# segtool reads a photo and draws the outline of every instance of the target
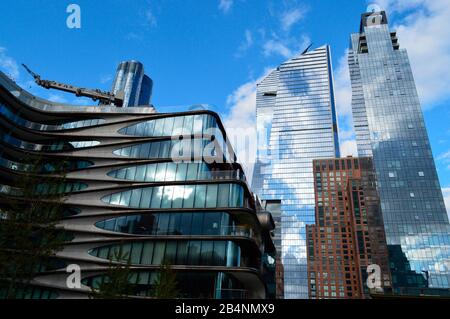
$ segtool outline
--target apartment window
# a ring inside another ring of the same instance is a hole
[[[420,177],[424,177],[424,172],[423,171],[419,171],[418,174]]]

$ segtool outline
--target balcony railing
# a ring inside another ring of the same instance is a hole
[[[8,185],[2,185],[1,183],[0,188],[0,193],[7,195],[16,196],[22,196],[23,193],[22,192],[19,188],[12,187]]]
[[[213,228],[206,230],[202,233],[192,234],[184,234],[177,228],[171,228],[164,230],[165,229],[156,231],[156,235],[173,235],[206,236],[236,236],[249,238],[259,242],[258,238],[255,233],[254,230],[249,227],[243,226],[222,226],[217,228]]]
[[[211,180],[231,180],[229,179],[235,180],[239,180],[245,182],[246,182],[246,179],[244,173],[239,170],[213,170],[211,171],[207,171],[199,173],[198,178],[198,179]]]
[[[253,229],[243,226],[222,226],[220,229],[220,235],[227,236],[237,236],[250,238],[256,240],[256,237],[254,233]]]
[[[0,161],[0,166],[7,168],[11,170],[18,171],[29,171],[33,168],[32,167],[31,165],[14,162],[3,158],[1,158]]]
[[[248,299],[248,291],[243,289],[216,289],[216,299]]]

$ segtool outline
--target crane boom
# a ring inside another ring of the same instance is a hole
[[[123,107],[124,95],[123,91],[121,91],[116,94],[109,92],[102,91],[98,89],[90,89],[78,87],[71,85],[49,80],[42,80],[40,76],[32,71],[24,64],[22,64],[25,69],[32,75],[37,85],[38,85],[47,89],[55,89],[66,92],[74,94],[78,97],[82,96],[90,98],[94,101],[99,101],[103,104],[112,104],[119,107]]]

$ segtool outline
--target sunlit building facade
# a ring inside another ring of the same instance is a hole
[[[309,292],[310,298],[321,299],[355,299],[370,298],[370,293],[375,290],[382,291],[390,291],[391,283],[389,267],[388,252],[379,198],[376,186],[376,178],[371,157],[356,158],[348,157],[319,160],[314,161],[314,178],[316,207],[315,214],[316,225],[307,225],[308,245],[308,270]],[[379,269],[379,282],[370,287],[367,283],[369,274]],[[371,266],[376,264],[379,268],[375,269]]]
[[[306,242],[306,225],[314,223],[314,198],[313,159],[339,157],[338,134],[330,50],[327,45],[315,50],[303,53],[285,62],[266,76],[257,86],[256,115],[257,119],[258,143],[257,160],[255,165],[252,183],[254,191],[264,200],[273,201],[281,201],[280,227],[276,228],[275,233],[276,244],[283,266],[284,281],[284,297],[288,299],[308,298]]]
[[[373,156],[386,234],[390,252],[393,286],[397,289],[408,287],[443,288],[450,286],[450,250],[449,223],[417,91],[407,52],[399,43],[396,32],[389,29],[386,13],[382,11],[363,14],[359,33],[352,34],[349,56],[349,65],[353,92],[352,103],[353,115],[359,156]]]
[[[117,265],[124,261],[115,260],[117,250],[127,257],[132,273],[133,296],[151,297],[161,264],[167,261],[175,273],[180,298],[274,298],[276,252],[271,236],[274,225],[272,217],[261,205],[250,189],[230,145],[225,142],[226,133],[217,113],[203,110],[171,114],[158,114],[151,108],[122,108],[107,106],[86,107],[56,104],[31,95],[0,73],[0,132],[1,136],[0,167],[0,211],[3,204],[2,198],[21,195],[15,182],[18,175],[26,174],[31,168],[21,162],[28,158],[41,158],[46,163],[35,173],[42,174],[55,173],[51,166],[63,159],[70,163],[64,182],[63,217],[56,226],[68,234],[63,249],[48,261],[31,283],[31,287],[16,298],[88,298],[92,288],[98,288],[105,280],[110,261]],[[70,263],[81,266],[81,288],[72,289],[66,285],[67,274],[66,268]],[[52,192],[46,185],[37,184],[36,192]]]

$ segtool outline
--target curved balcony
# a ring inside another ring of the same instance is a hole
[[[43,124],[27,120],[23,118],[18,114],[13,113],[4,103],[0,103],[0,114],[12,122],[23,127],[33,130],[42,131],[54,131],[69,130],[73,129],[82,128],[94,127],[99,125],[105,123],[105,119],[98,119],[100,118],[68,122],[57,125]]]

